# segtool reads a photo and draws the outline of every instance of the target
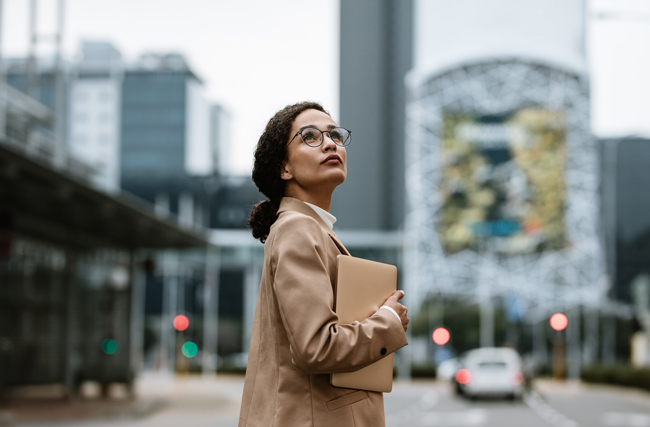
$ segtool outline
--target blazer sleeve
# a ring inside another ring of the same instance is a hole
[[[272,245],[273,287],[283,324],[289,339],[294,366],[307,373],[328,373],[351,372],[373,363],[400,348],[408,344],[401,322],[388,310],[380,309],[370,317],[361,322],[339,325],[336,313],[332,310],[334,299],[327,263],[327,236],[315,220],[305,215],[295,215],[278,225]]]

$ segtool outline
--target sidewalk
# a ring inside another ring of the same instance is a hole
[[[75,425],[101,425],[101,423],[131,420],[133,425],[150,424],[144,420],[153,420],[161,416],[168,418],[173,414],[194,418],[198,416],[211,426],[236,425],[243,386],[243,376],[221,375],[217,377],[185,376],[176,376],[144,373],[137,380],[135,386],[135,398],[129,398],[123,393],[115,393],[110,399],[92,398],[76,398],[69,400],[63,400],[53,387],[28,389],[19,397],[13,397],[0,402],[0,426]],[[165,425],[159,422],[153,425]]]

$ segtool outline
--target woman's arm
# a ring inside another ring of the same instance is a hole
[[[308,373],[326,373],[351,372],[373,363],[407,344],[403,326],[396,316],[388,310],[381,309],[364,321],[338,326],[338,317],[332,310],[334,297],[327,262],[327,237],[315,220],[303,215],[296,215],[278,224],[272,243],[272,272],[274,279],[274,289],[283,323],[289,339],[293,363],[301,370]]]

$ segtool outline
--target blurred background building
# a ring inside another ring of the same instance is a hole
[[[538,370],[550,373],[558,354],[566,355],[568,376],[576,377],[584,365],[630,360],[630,339],[642,330],[637,300],[650,264],[648,197],[641,197],[648,183],[649,140],[625,135],[599,141],[591,134],[589,71],[585,55],[586,4],[580,0],[522,1],[340,0],[340,123],[353,131],[348,180],[334,195],[332,210],[338,219],[335,229],[353,255],[397,265],[412,317],[410,344],[396,356],[401,376],[416,368],[436,364],[477,346],[512,346],[535,362]],[[0,387],[31,383],[61,382],[74,390],[83,380],[130,382],[137,371],[183,372],[245,369],[263,257],[263,248],[245,226],[252,205],[263,198],[248,176],[235,175],[227,159],[232,150],[231,115],[224,106],[208,101],[203,82],[181,53],[145,53],[129,61],[108,41],[83,41],[76,57],[38,56],[34,45],[26,58],[2,58],[0,77]],[[547,322],[555,311],[569,315],[569,326],[559,341]],[[441,325],[450,330],[452,341],[439,347],[430,340],[432,330]],[[173,328],[179,314],[189,320],[189,326]]]

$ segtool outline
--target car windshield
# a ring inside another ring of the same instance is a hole
[[[495,370],[499,370],[506,369],[506,364],[505,362],[493,361],[485,361],[487,362],[482,362],[478,364],[479,368],[484,369]]]

